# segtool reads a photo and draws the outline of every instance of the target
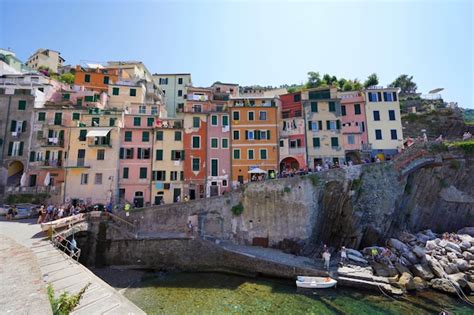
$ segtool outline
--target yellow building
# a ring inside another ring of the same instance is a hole
[[[322,87],[302,91],[301,97],[303,106],[303,111],[305,119],[305,123],[307,150],[307,156],[308,166],[314,168],[318,165],[322,166],[326,164],[330,165],[338,163],[340,164],[344,162],[344,150],[342,146],[341,129],[341,121],[340,123],[341,110],[340,99],[337,98],[337,88],[329,87]]]
[[[397,154],[399,149],[403,147],[403,138],[400,108],[398,97],[399,88],[386,88],[374,86],[364,91],[366,103],[366,114],[368,137],[368,141],[372,148],[372,157],[378,156],[382,160],[393,155]]]
[[[183,184],[184,178],[183,167],[185,155],[183,144],[183,120],[179,119],[160,119],[156,121],[155,128],[152,174],[152,198],[151,202],[156,205],[163,204],[167,204],[175,202],[179,199],[183,200]]]
[[[69,142],[69,151],[65,160],[66,177],[65,186],[65,201],[80,202],[90,204],[100,203],[105,205],[109,202],[118,202],[118,176],[120,139],[119,136],[119,127],[122,114],[118,111],[108,110],[101,110],[92,108],[82,114],[80,119],[77,123],[77,127],[71,127],[67,141]]]

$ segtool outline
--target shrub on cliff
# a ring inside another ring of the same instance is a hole
[[[232,213],[235,215],[239,215],[243,212],[244,208],[242,204],[243,203],[240,203],[236,205],[231,208]]]
[[[463,150],[466,154],[474,154],[474,140],[471,140],[467,141],[460,141],[454,142],[449,145],[450,147],[459,148]]]

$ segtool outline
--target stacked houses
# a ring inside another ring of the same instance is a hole
[[[193,87],[190,74],[151,74],[143,63],[134,61],[118,61],[99,64],[70,67],[74,73],[74,84],[61,83],[36,71],[19,71],[8,64],[9,58],[1,58],[0,109],[4,118],[0,120],[0,189],[2,194],[47,193],[52,202],[64,202],[115,205],[128,202],[140,207],[218,196],[252,180],[277,177],[283,174],[341,165],[349,161],[360,163],[368,159],[386,159],[396,154],[402,146],[402,131],[397,89],[373,87],[363,91],[341,92],[334,87],[319,87],[288,94],[285,90],[242,88],[238,84],[217,82],[209,87]]]

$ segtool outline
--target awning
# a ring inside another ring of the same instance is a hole
[[[254,168],[247,173],[251,174],[266,174],[266,171],[263,170],[257,167],[255,168]]]
[[[111,128],[97,128],[99,129],[95,129],[88,131],[86,137],[106,137],[108,133],[113,129]]]

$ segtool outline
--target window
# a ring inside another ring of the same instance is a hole
[[[226,138],[222,138],[221,141],[222,139],[221,144],[221,148],[225,149],[228,148],[228,139]]]
[[[109,77],[108,76],[104,76],[103,79],[103,83],[105,84],[109,84]]]
[[[377,102],[377,93],[373,92],[369,92],[368,95],[369,101],[372,102]]]
[[[269,140],[270,138],[270,131],[268,130],[262,130],[258,131],[257,129],[256,134],[256,138],[259,140]]]
[[[138,148],[137,151],[137,158],[140,159],[150,159],[151,148]]]
[[[233,139],[235,140],[239,140],[240,136],[240,134],[239,130],[234,130],[233,133]]]
[[[134,117],[134,126],[141,126],[141,117]]]
[[[267,112],[265,111],[260,111],[259,114],[259,120],[264,121],[268,120],[267,119]]]
[[[240,111],[234,111],[232,112],[233,116],[233,120],[236,121],[240,120]]]
[[[87,130],[83,129],[81,129],[79,133],[79,141],[86,141]]]
[[[184,151],[176,150],[172,150],[171,153],[171,160],[175,161],[184,160]]]
[[[336,107],[335,102],[331,102],[330,100],[329,105],[329,110],[330,112],[334,112],[336,111]]]
[[[218,126],[218,116],[216,115],[212,115],[211,118],[211,125],[214,126]]]
[[[148,131],[143,131],[142,134],[142,142],[149,142],[149,135],[150,135]]]
[[[159,80],[159,84],[162,85],[167,85],[168,83],[168,78],[160,78]]]
[[[141,114],[146,114],[146,106],[144,105],[139,105],[139,109],[138,113]]]
[[[318,112],[318,103],[316,102],[312,102],[310,103],[311,105],[311,112]]]
[[[85,96],[84,98],[85,102],[93,102],[94,101],[94,97],[92,96]]]
[[[26,108],[26,101],[18,101],[18,109],[21,110],[25,110]]]
[[[165,181],[166,179],[166,171],[162,170],[158,171],[153,171],[153,180],[156,181]]]
[[[182,90],[178,90],[178,97],[182,97],[183,93],[182,94]]]
[[[183,78],[178,78],[178,84],[183,84]]]
[[[100,122],[100,118],[98,117],[93,117],[91,120],[91,126],[99,126]]]
[[[395,103],[397,100],[397,92],[392,92],[392,98]]]
[[[147,168],[145,167],[141,167],[139,170],[139,178],[142,179],[146,179],[147,177]]]
[[[102,173],[96,173],[95,176],[94,180],[94,184],[99,185],[103,184],[102,183],[103,175]]]
[[[223,115],[222,118],[222,126],[228,126],[229,124],[229,119],[228,115]]]
[[[301,94],[296,94],[293,96],[294,102],[298,102],[301,101]]]
[[[376,140],[382,140],[382,133],[381,129],[376,129],[375,132],[375,136]]]
[[[181,131],[175,131],[174,136],[174,140],[177,141],[181,141],[182,139],[182,135]]]
[[[374,121],[380,121],[380,112],[378,111],[373,111],[373,117]]]
[[[327,122],[326,120],[327,130],[335,130],[337,129],[337,125],[336,121],[328,120]]]
[[[156,141],[162,141],[163,139],[163,131],[156,131],[156,137],[155,135]]]
[[[101,149],[97,150],[97,160],[105,160],[105,151],[104,149]]]
[[[170,174],[170,181],[177,181],[178,179],[178,172],[176,171],[171,171]]]
[[[200,118],[198,117],[193,117],[193,128],[200,128]]]
[[[122,176],[123,179],[128,179],[129,177],[129,169],[128,167],[124,167],[123,169]]]
[[[199,104],[194,104],[192,107],[192,111],[196,113],[198,113],[202,112],[202,106]]]
[[[195,171],[199,171],[200,169],[200,159],[198,158],[193,158],[192,161],[192,170]]]
[[[397,130],[395,129],[391,129],[391,138],[392,140],[396,140],[398,139],[397,134]]]
[[[393,94],[390,92],[383,92],[384,97],[384,101],[387,102],[393,102]]]
[[[216,138],[211,138],[211,148],[216,149],[218,148],[218,140],[220,139]]]
[[[112,90],[112,95],[117,96],[119,95],[119,88],[117,87],[113,87]]]
[[[240,159],[240,149],[234,149],[233,152],[233,158],[236,159]]]
[[[158,115],[158,107],[156,106],[152,106],[151,109],[151,114],[154,115]]]
[[[80,113],[72,113],[72,120],[75,121],[80,120]]]
[[[338,142],[338,138],[336,137],[331,137],[331,146],[333,147],[337,147],[339,146]]]
[[[89,84],[90,80],[90,75],[89,74],[85,74],[84,81],[84,82],[88,82]]]
[[[314,138],[313,139],[313,147],[320,147],[320,138],[316,137]]]
[[[125,131],[125,142],[131,142],[132,140],[132,131]]]
[[[266,160],[267,158],[267,149],[260,149],[260,159],[262,160]]]
[[[252,131],[247,131],[246,129],[245,133],[246,139],[250,140],[254,140],[254,133],[253,129]]]
[[[82,173],[81,176],[81,185],[87,185],[88,183],[88,174],[86,173]]]
[[[126,148],[126,159],[133,159],[134,157],[134,148]]]
[[[192,139],[192,148],[197,149],[201,148],[200,147],[200,136],[193,136]]]
[[[393,110],[389,110],[389,120],[393,121],[396,120],[395,115],[395,111]]]
[[[284,142],[285,141],[281,140],[280,140],[279,144],[280,142],[280,147],[284,147]]]
[[[361,106],[360,104],[356,104],[355,103],[354,108],[355,115],[360,115],[361,113]]]
[[[249,111],[248,114],[248,119],[249,121],[253,121],[254,119],[254,112],[253,111]]]
[[[158,161],[163,160],[163,150],[161,149],[157,149],[155,152],[155,159]]]
[[[355,144],[355,136],[351,134],[347,136],[348,144],[353,144],[351,145]]]
[[[130,96],[135,97],[136,95],[136,89],[130,89],[129,94]]]
[[[346,116],[346,107],[347,106],[343,105],[341,107],[341,114],[342,116]]]
[[[38,121],[45,121],[46,117],[46,113],[44,112],[38,112]],[[74,118],[73,119],[74,121]]]
[[[253,160],[254,158],[254,151],[253,149],[249,149],[248,152],[248,158],[249,160]]]
[[[154,124],[154,118],[152,117],[148,117],[147,120],[147,125],[148,127],[152,127]]]
[[[320,91],[309,91],[309,95],[308,96],[310,100],[317,99],[329,99],[330,97],[330,91],[328,90],[324,90]]]
[[[218,159],[211,159],[211,176],[218,176]]]

